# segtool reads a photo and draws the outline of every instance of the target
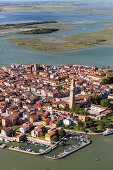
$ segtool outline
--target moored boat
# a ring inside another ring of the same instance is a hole
[[[107,129],[107,130],[103,132],[104,137],[105,136],[108,135],[113,134],[113,129]]]

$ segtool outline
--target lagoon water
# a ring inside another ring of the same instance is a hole
[[[95,66],[96,65],[100,67],[110,65],[112,69],[113,67],[113,63],[111,62],[113,57],[113,47],[111,46],[103,46],[96,48],[69,51],[59,52],[54,53],[54,52],[49,53],[43,52],[39,52],[23,48],[7,42],[3,42],[5,38],[26,37],[31,36],[29,35],[11,35],[4,37],[0,37],[0,66],[6,65],[10,65],[12,63],[25,63],[30,63],[37,62],[40,64],[44,63],[51,64],[79,64]],[[96,14],[81,13],[77,13],[55,12],[16,12],[14,13],[0,13],[0,22],[1,24],[8,23],[16,23],[34,21],[45,21],[54,20],[62,22],[71,23],[75,23],[88,22],[105,21],[109,21],[111,24],[112,20],[113,22],[112,15],[104,14],[100,15]],[[87,32],[90,32],[104,28],[105,28],[105,24],[101,23],[97,24],[85,25],[82,26],[84,27],[77,28],[70,30],[60,31],[49,34],[44,34],[45,37],[50,37],[56,35],[68,35]],[[81,9],[84,8],[88,8],[83,6]],[[77,8],[80,9],[79,5]],[[36,35],[39,36],[44,36],[42,35]],[[96,7],[98,10],[98,6],[96,6]]]
[[[13,63],[18,64],[18,63],[22,64],[29,63],[27,64],[36,62],[42,64],[46,63],[49,64],[57,64],[55,65],[64,64],[80,64],[87,65],[103,67],[101,66],[107,66],[109,65],[112,69],[113,67],[113,46],[103,46],[95,48],[86,49],[69,51],[60,52],[52,53],[39,52],[27,49],[23,48],[25,47],[20,47],[13,44],[2,41],[0,41],[0,64],[1,66],[5,65],[9,65]]]
[[[109,136],[93,136],[89,137],[92,139],[92,144],[72,154],[67,157],[60,160],[51,160],[44,157],[44,155],[42,156],[36,156],[28,155],[23,153],[13,152],[15,151],[10,151],[7,149],[0,149],[0,170],[46,170],[47,167],[47,170],[112,170],[113,168],[113,135]],[[54,155],[56,151],[54,149],[53,153]],[[95,160],[98,159],[98,161]]]
[[[5,149],[0,149],[0,170],[45,170],[47,167],[47,170],[107,170],[113,170],[113,135],[109,136],[91,136],[92,144],[78,151],[63,159],[59,160],[49,160],[42,156],[34,156],[16,152]],[[18,64],[19,63],[32,63],[36,62],[41,64],[45,63],[50,64],[57,64],[55,65],[64,64],[79,64],[95,66],[96,65],[100,67],[109,65],[113,70],[113,46],[100,46],[96,48],[68,51],[52,53],[40,52],[35,51],[24,48],[4,41],[5,38],[23,37],[27,35],[10,35],[7,37],[0,37],[0,66],[6,65],[10,65],[12,63]],[[0,24],[7,23],[15,23],[32,21],[41,20],[39,21],[51,20],[55,20],[63,22],[74,23],[94,21],[106,21],[113,22],[112,16],[107,15],[87,14],[74,13],[52,12],[19,12],[17,13],[4,13],[0,14]],[[50,37],[53,35],[63,35],[80,33],[85,32],[98,30],[104,28],[104,24],[97,24],[93,25],[85,25],[84,27],[78,28],[68,31],[59,31],[55,33],[43,35],[46,37]],[[113,10],[113,6],[108,7],[110,8],[105,7],[103,8]],[[97,8],[101,8],[101,6],[97,6]],[[88,8],[83,6],[82,8]],[[54,154],[57,151],[53,151]],[[97,158],[100,161],[96,161]],[[42,35],[36,35],[39,36],[44,36]]]
[[[69,51],[59,52],[54,53],[54,52],[49,53],[43,52],[39,52],[27,49],[24,48],[4,41],[5,38],[26,37],[31,36],[29,35],[11,35],[4,37],[0,37],[0,66],[6,65],[10,65],[12,63],[17,63],[15,64],[24,63],[30,63],[37,62],[40,64],[44,63],[51,64],[79,64],[95,66],[96,65],[100,67],[105,66],[111,66],[112,69],[113,67],[113,63],[111,62],[113,57],[113,46],[103,46],[96,48]],[[0,18],[1,24],[6,23],[15,23],[33,21],[58,20],[56,21],[71,23],[89,22],[100,21],[109,21],[110,23],[113,21],[112,16],[106,15],[91,14],[83,13],[74,13],[54,12],[17,12],[13,13],[2,13],[0,14]],[[79,33],[90,32],[104,28],[105,28],[105,24],[101,23],[98,24],[84,25],[82,26],[84,27],[77,28],[70,30],[60,31],[49,34],[44,34],[45,37],[50,37],[56,35],[66,35],[75,34]],[[36,35],[39,36],[44,36],[42,35]]]

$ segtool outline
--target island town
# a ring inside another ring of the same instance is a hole
[[[66,142],[70,140],[74,141],[72,145],[65,150],[58,154],[53,156],[44,156],[47,158],[55,159],[59,159],[64,157],[90,144],[92,142],[89,138],[89,134],[96,135],[105,135],[113,133],[113,72],[108,65],[108,67],[98,68],[97,66],[93,67],[80,65],[52,65],[44,64],[40,65],[37,63],[25,65],[21,64],[13,64],[10,66],[4,66],[0,68],[0,143],[0,148],[4,148],[7,146],[6,142],[11,143],[10,147],[8,149],[15,151],[26,153],[34,155],[40,155],[48,153],[55,149],[60,145],[66,145]],[[25,143],[27,145],[33,144],[39,147],[45,147],[45,149],[39,149],[39,152],[24,147],[12,146],[12,143]]]

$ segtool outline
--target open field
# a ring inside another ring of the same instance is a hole
[[[113,45],[113,39],[112,41],[113,33],[113,28],[106,28],[98,31],[85,33],[73,35],[63,36],[53,36],[48,38],[43,36],[44,37],[28,37],[20,38],[8,39],[4,40],[13,43],[17,45],[23,46],[23,47],[38,51],[45,52],[55,52],[59,51],[74,50],[78,49],[87,48],[96,47],[100,45]]]

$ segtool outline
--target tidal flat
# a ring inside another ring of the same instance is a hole
[[[105,28],[98,31],[83,33],[72,35],[58,36],[51,36],[52,40],[51,42],[51,39],[49,39],[45,41],[44,40],[45,37],[44,36],[40,37],[33,37],[15,38],[5,39],[5,41],[13,43],[17,45],[19,45],[29,49],[38,51],[43,52],[53,52],[74,50],[86,48],[98,47],[100,45],[113,45],[113,39],[112,41],[113,35],[113,28]]]
[[[113,12],[108,10],[90,9],[84,9],[80,10],[79,8],[79,10],[77,9],[78,5],[75,3],[60,3],[60,5],[58,4],[51,4],[47,5],[49,4],[43,5],[45,4],[41,5],[43,4],[33,6],[31,5],[25,6],[27,5],[15,5],[8,7],[10,6],[1,6],[0,9],[0,13],[16,12],[27,12],[31,11],[33,12],[37,11],[39,12],[43,11],[42,12],[46,11],[57,12],[61,12],[76,13],[85,13],[92,14],[103,15],[105,12],[108,16],[109,14],[113,15]]]

